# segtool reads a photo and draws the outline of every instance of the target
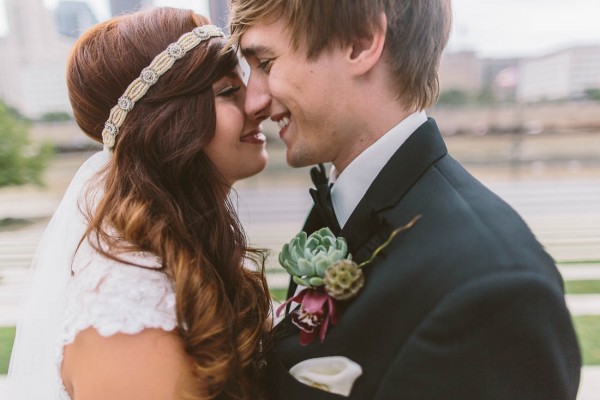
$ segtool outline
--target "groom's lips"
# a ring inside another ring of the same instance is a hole
[[[279,134],[280,138],[284,138],[283,137],[285,133],[288,129],[289,125],[288,125],[284,126],[284,127],[280,129]]]
[[[277,123],[280,128],[279,135],[282,139],[288,129],[290,122],[290,115],[291,114],[287,113],[285,114],[276,116],[272,116],[272,120]]]

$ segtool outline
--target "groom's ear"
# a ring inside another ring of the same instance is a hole
[[[351,42],[346,54],[346,59],[355,75],[361,75],[369,71],[381,60],[384,48],[387,29],[387,18],[384,12],[381,12],[376,20],[370,25],[369,30],[366,35],[356,38]]]

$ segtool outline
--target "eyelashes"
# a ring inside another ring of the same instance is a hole
[[[268,73],[270,70],[274,59],[272,57],[271,59],[267,59],[259,62],[257,66],[257,68],[265,72],[266,73]]]
[[[216,93],[216,96],[223,97],[231,97],[237,92],[241,89],[241,85],[237,85],[239,86],[228,86],[220,90]]]

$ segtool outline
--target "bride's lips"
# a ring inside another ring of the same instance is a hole
[[[266,136],[258,129],[243,135],[240,139],[241,142],[255,144],[262,144],[266,142]]]

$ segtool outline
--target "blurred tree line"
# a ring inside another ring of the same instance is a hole
[[[52,146],[48,143],[42,144],[35,144],[30,141],[29,136],[29,122],[16,111],[0,101],[0,187],[12,185],[20,185],[31,183],[39,185],[43,185],[42,176],[43,172],[49,161],[53,152]]]
[[[600,101],[600,89],[596,88],[585,89],[585,95],[588,99]]]
[[[515,103],[516,101],[515,96],[504,99],[498,99],[491,88],[484,88],[480,91],[474,93],[459,89],[451,89],[441,92],[438,98],[437,105],[439,106],[452,107],[457,107],[473,105],[495,105],[499,103]],[[589,88],[584,91],[582,99],[585,100],[600,101],[600,88]]]
[[[438,98],[437,104],[440,106],[453,107],[457,107],[471,105],[494,105],[502,101],[494,94],[492,88],[484,88],[478,92],[474,93],[459,89],[451,89],[441,92]],[[503,99],[502,102],[512,103],[516,100],[512,97],[507,99]]]

